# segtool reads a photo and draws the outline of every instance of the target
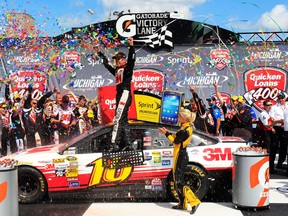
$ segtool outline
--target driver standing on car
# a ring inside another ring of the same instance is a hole
[[[185,185],[184,175],[185,173],[185,169],[188,164],[189,160],[186,148],[189,144],[192,136],[193,130],[192,126],[194,121],[196,117],[195,112],[191,112],[187,109],[180,109],[178,116],[178,121],[181,125],[181,127],[176,134],[173,134],[168,130],[165,127],[159,128],[159,131],[166,136],[173,145],[174,145],[173,154],[174,163],[172,168],[174,184],[179,198],[179,203],[175,206],[171,207],[174,209],[187,210],[188,206],[189,202],[192,208],[190,213],[193,214],[195,213],[198,207],[201,202],[195,195],[192,191],[189,186]]]
[[[110,73],[114,75],[116,84],[116,113],[113,121],[115,124],[113,129],[111,142],[113,146],[111,150],[118,151],[121,143],[121,139],[124,138],[126,146],[121,150],[128,150],[132,149],[131,146],[130,131],[128,121],[128,112],[132,101],[131,90],[130,88],[132,79],[136,56],[134,46],[133,38],[127,38],[129,46],[128,47],[129,51],[128,55],[128,59],[126,61],[126,55],[121,52],[116,53],[112,58],[115,59],[116,67],[113,67],[110,65],[108,60],[102,52],[100,52],[100,48],[98,46],[97,52],[99,57],[103,59],[103,63],[106,68]]]

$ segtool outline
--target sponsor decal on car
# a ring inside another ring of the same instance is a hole
[[[69,165],[69,167],[74,168],[78,168],[78,162],[70,162]]]
[[[145,161],[149,161],[152,160],[152,156],[150,155],[145,155],[144,158]]]
[[[151,160],[152,158],[152,156],[150,152],[144,152],[144,160]]]
[[[161,152],[157,151],[153,151],[155,152],[152,152],[152,154],[154,161],[153,159],[154,163],[161,163]]]
[[[162,155],[164,156],[165,155],[173,155],[173,152],[171,151],[162,151]]]
[[[143,141],[146,142],[151,142],[152,141],[152,137],[150,136],[145,136],[147,137],[143,137]]]
[[[69,181],[68,184],[69,187],[79,187],[80,185],[81,184],[77,181],[75,182],[73,181]]]
[[[150,190],[152,189],[151,182],[151,180],[145,180],[145,189]]]
[[[49,163],[45,165],[45,169],[47,170],[51,169],[55,169],[55,164],[51,164]]]
[[[66,159],[68,161],[77,161],[77,157],[73,156],[67,156]]]
[[[201,152],[199,150],[194,148],[195,149],[189,150],[188,151],[188,152],[194,155],[197,155]]]
[[[143,146],[152,146],[152,142],[145,142],[144,141]]]
[[[231,148],[223,148],[225,149],[219,148],[205,148],[203,151],[203,156],[204,160],[209,161],[227,161],[225,160],[231,161],[232,159],[232,155]]]
[[[152,179],[151,183],[152,189],[153,190],[163,190],[162,181],[161,179],[157,178],[156,179]]]
[[[19,160],[18,165],[33,165],[33,162],[27,161],[20,161]]]
[[[68,167],[70,168],[67,167],[66,171],[66,175],[65,175],[67,178],[78,177],[78,169],[76,166],[75,168],[73,167],[74,168]]]
[[[38,163],[42,163],[47,164],[51,163],[51,160],[47,160],[49,161],[38,161]]]
[[[164,158],[168,159],[166,158],[173,158],[173,152],[171,151],[162,151],[162,159]]]
[[[116,184],[120,184],[120,183],[125,181],[131,176],[133,171],[133,167],[131,163],[131,166],[130,166],[110,168],[106,167],[103,166],[102,158],[99,158],[94,161],[88,164],[87,167],[92,166],[93,166],[93,168],[89,181],[88,186],[95,186],[103,183],[104,184],[109,183]]]
[[[171,161],[169,160],[162,160],[162,166],[170,166],[171,165]]]
[[[55,168],[55,176],[57,177],[61,177],[65,176],[66,170],[66,168]]]
[[[65,158],[55,158],[57,159],[53,159],[52,162],[53,163],[64,163],[65,162]]]
[[[77,179],[79,178],[67,178],[68,183],[69,181],[73,182],[74,180],[74,182],[79,180]]]

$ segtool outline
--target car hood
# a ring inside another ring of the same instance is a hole
[[[66,144],[61,144],[57,145],[50,145],[37,147],[25,150],[26,151],[23,151],[11,154],[4,157],[0,158],[0,160],[7,158],[17,159],[18,158],[27,157],[27,156],[29,157],[41,154],[58,153],[59,151],[59,149],[64,148]]]

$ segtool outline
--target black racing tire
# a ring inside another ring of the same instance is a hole
[[[190,188],[194,193],[200,200],[204,198],[208,192],[209,186],[209,182],[206,170],[199,166],[195,165],[189,165],[186,167],[185,174],[185,185],[189,186]],[[173,174],[170,172],[167,179],[167,196],[170,201],[178,201],[178,196],[174,186]]]
[[[43,175],[37,170],[31,167],[23,166],[25,167],[19,167],[18,170],[18,199],[20,203],[35,203],[39,202],[43,200],[48,191],[47,183]]]

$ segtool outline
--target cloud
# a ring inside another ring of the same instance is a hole
[[[81,0],[69,0],[68,8],[78,8],[78,10],[73,13],[66,14],[62,16],[57,18],[59,25],[64,32],[69,30],[73,27],[79,27],[91,24],[92,23],[96,23],[100,20],[104,21],[109,18],[109,13],[111,12],[110,19],[117,19],[117,16],[112,15],[114,11],[120,11],[128,12],[128,8],[132,13],[145,13],[166,12],[164,11],[172,12],[176,11],[184,16],[183,18],[189,20],[193,17],[191,10],[195,7],[203,4],[210,0],[149,0],[145,1],[139,0],[91,0],[91,2],[95,1],[95,5],[102,5],[104,8],[95,8],[91,5],[86,4]],[[92,16],[88,11],[89,7],[96,13]]]
[[[58,19],[59,24],[61,27],[62,28],[82,27],[83,26],[88,25],[95,22],[95,20],[92,20],[91,16],[90,16],[87,14],[86,14],[79,16],[75,16],[75,14],[71,14],[73,15],[66,15],[59,18]]]
[[[281,5],[277,5],[269,12],[264,13],[258,21],[258,25],[262,26],[266,29],[264,30],[275,31],[287,31],[288,29],[288,21],[287,23],[288,17],[288,9],[285,5],[279,4]]]
[[[133,0],[101,0],[103,4],[107,9],[107,15],[110,8],[113,14],[113,11],[122,11],[127,12],[128,8],[132,13],[159,12],[163,12],[167,11],[169,12],[178,11],[178,13],[180,13],[184,15],[184,19],[191,19],[192,17],[191,9],[194,7],[205,3],[208,0],[177,0],[179,1],[171,0],[155,0],[151,1]]]
[[[85,5],[83,1],[77,0],[79,1],[72,0],[74,1],[71,1],[69,2],[71,6],[80,7]]]

